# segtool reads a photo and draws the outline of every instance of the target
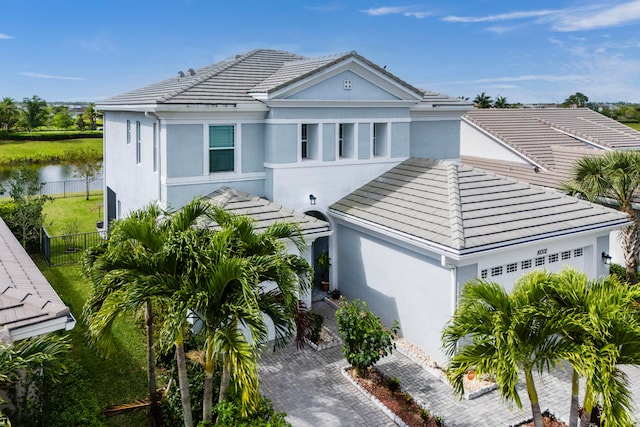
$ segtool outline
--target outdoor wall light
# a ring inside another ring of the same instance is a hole
[[[608,254],[606,252],[602,252],[602,260],[605,265],[610,265],[611,263],[612,257]]]
[[[316,205],[316,200],[317,200],[316,196],[315,196],[312,194],[309,195],[310,204],[312,205]]]

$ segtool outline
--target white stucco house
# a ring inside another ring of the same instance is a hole
[[[441,329],[454,313],[462,287],[469,280],[484,278],[500,284],[509,291],[520,276],[536,268],[556,272],[567,266],[583,271],[591,278],[609,274],[602,254],[609,251],[608,232],[629,223],[626,215],[611,209],[455,162],[411,158],[383,174],[331,206],[329,213],[336,226],[340,290],[348,298],[361,298],[388,324],[397,319],[404,337],[437,359],[443,360],[440,344]]]
[[[233,212],[252,216],[259,225],[281,220],[298,223],[309,245],[302,255],[312,264],[326,250],[332,258],[330,282],[349,298],[363,298],[387,322],[400,319],[401,333],[424,350],[440,357],[440,331],[455,309],[462,284],[476,277],[488,277],[509,288],[517,277],[531,268],[557,269],[570,264],[594,277],[608,272],[600,253],[609,251],[607,234],[628,222],[623,214],[539,187],[535,187],[460,164],[461,116],[473,108],[468,102],[415,87],[354,52],[309,59],[286,51],[256,50],[201,68],[178,72],[177,76],[100,102],[96,107],[104,112],[105,223],[156,200],[164,207],[178,208],[196,196],[205,196]]]
[[[612,150],[640,150],[640,132],[605,116],[588,108],[529,108],[525,109],[478,109],[469,111],[462,117],[460,149],[462,162],[500,174],[549,188],[558,188],[568,179],[575,161],[586,156],[600,155]],[[624,265],[623,251],[620,245],[620,237],[618,232],[612,232],[610,238],[611,254],[614,262]]]

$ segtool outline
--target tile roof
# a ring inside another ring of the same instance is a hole
[[[203,104],[201,105],[233,105],[239,103],[260,103],[253,95],[263,93],[270,93],[294,82],[308,77],[344,60],[352,57],[366,64],[397,83],[418,94],[424,94],[421,104],[428,106],[469,106],[468,102],[445,95],[419,89],[414,87],[356,53],[351,52],[314,58],[307,58],[283,51],[259,49],[195,70],[187,70],[182,77],[176,76],[99,102],[98,108],[113,106]]]
[[[550,147],[615,149],[640,149],[640,132],[587,108],[522,108],[520,109],[475,109],[464,114],[463,120],[474,125],[522,154],[535,163],[551,170],[557,161]]]
[[[256,230],[260,231],[277,222],[283,222],[297,225],[303,235],[310,235],[329,232],[329,224],[325,221],[319,219],[312,216],[289,209],[265,199],[227,187],[223,187],[204,197],[212,203],[223,208],[229,213],[248,216],[255,221],[254,225]],[[209,227],[215,228],[217,224],[209,224]]]
[[[57,318],[66,318],[70,311],[65,305],[29,256],[11,232],[4,221],[0,218],[0,341],[12,342],[16,334],[23,334],[19,330],[32,329],[37,329],[37,325]]]
[[[366,222],[422,241],[444,247],[457,254],[476,252],[489,247],[502,246],[585,230],[624,225],[628,223],[627,217],[620,212],[559,193],[497,175],[466,165],[445,161],[412,158],[407,160],[330,206],[330,213],[342,218]]]

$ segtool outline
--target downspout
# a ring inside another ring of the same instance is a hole
[[[443,254],[441,257],[441,267],[450,269],[451,281],[451,295],[450,293],[451,303],[450,311],[452,318],[455,313],[456,308],[457,304],[457,267],[454,265],[448,263],[447,257]]]
[[[154,113],[149,111],[145,111],[144,115],[148,118],[152,118],[156,120],[157,131],[155,137],[158,139],[153,141],[153,145],[157,144],[157,152],[155,153],[157,157],[157,165],[158,180],[157,184],[158,198],[159,202],[162,207],[161,179],[161,146],[160,142],[161,138],[161,120],[159,116]],[[153,160],[156,161],[156,159]]]

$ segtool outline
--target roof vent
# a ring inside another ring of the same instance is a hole
[[[188,72],[190,76],[194,76],[196,73],[194,69],[192,68],[190,68],[189,67]]]
[[[179,77],[181,78],[185,77],[185,73],[183,71],[179,71],[178,74]]]

